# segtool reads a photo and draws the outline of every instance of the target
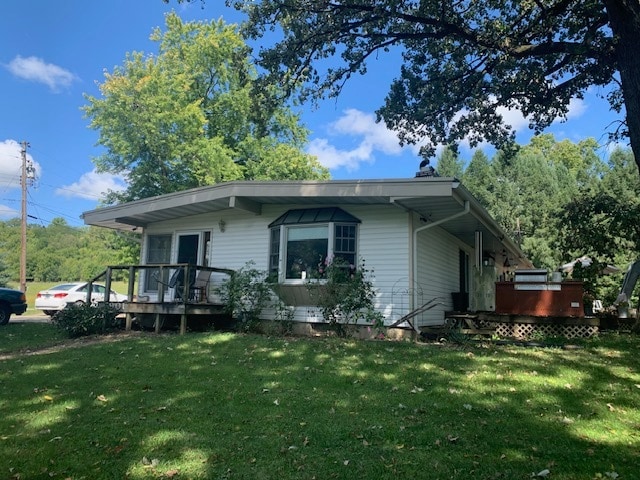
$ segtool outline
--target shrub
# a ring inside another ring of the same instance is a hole
[[[238,330],[245,332],[257,330],[262,312],[271,299],[272,293],[270,288],[266,281],[266,272],[256,269],[254,261],[246,262],[244,267],[235,272],[231,277],[218,288],[218,292],[224,302],[227,313],[231,314],[236,321]]]
[[[371,272],[367,270],[363,259],[358,269],[341,259],[334,259],[327,267],[325,273],[325,281],[318,282],[310,281],[307,285],[311,295],[322,312],[324,319],[339,336],[347,336],[350,332],[350,326],[362,322],[372,325],[380,334],[383,329],[383,315],[375,309],[374,301],[376,296],[370,276]]]
[[[120,311],[108,304],[102,304],[94,305],[82,303],[71,304],[57,313],[52,318],[52,323],[58,328],[66,332],[69,337],[72,338],[95,334],[103,334],[117,329],[118,325],[117,316]]]

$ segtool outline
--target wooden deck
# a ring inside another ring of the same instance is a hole
[[[183,278],[195,278],[195,271],[207,271],[232,276],[235,272],[228,269],[189,264],[147,264],[143,265],[128,265],[110,266],[102,273],[88,282],[92,283],[104,278],[106,290],[110,290],[114,272],[125,271],[128,279],[127,297],[128,301],[116,304],[110,302],[125,315],[125,330],[131,330],[134,319],[144,327],[153,327],[158,333],[167,319],[179,318],[179,329],[181,334],[185,334],[189,318],[230,320],[230,315],[225,312],[225,305],[211,301],[207,286],[203,295],[202,288],[192,285],[177,285],[173,288],[158,288],[154,298],[136,295],[136,282],[140,280],[145,271],[151,269],[159,272],[158,278],[163,279],[168,277],[170,271],[183,270]],[[170,291],[174,291],[172,298],[165,298]]]
[[[578,337],[589,337],[598,333],[600,325],[600,319],[595,317],[579,317],[541,316],[506,314],[491,312],[446,312],[444,325],[422,327],[421,332],[427,335],[431,334],[442,335],[454,332],[470,335],[495,336],[505,338],[525,339],[537,334],[545,336],[562,336],[567,338]]]
[[[134,319],[142,326],[148,328],[152,326],[157,333],[159,333],[166,320],[173,317],[179,317],[179,330],[182,335],[186,332],[188,319],[196,317],[205,318],[210,318],[229,319],[230,317],[225,311],[225,306],[221,304],[211,303],[171,302],[143,302],[137,301],[122,303],[120,309],[125,315],[125,330],[131,330]]]

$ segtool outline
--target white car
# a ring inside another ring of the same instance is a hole
[[[88,283],[84,282],[79,282],[75,283],[68,283],[57,285],[49,289],[38,292],[35,301],[35,308],[41,310],[47,315],[52,316],[58,311],[64,309],[67,305],[75,303],[85,303],[87,299]],[[106,289],[104,285],[94,283],[92,286],[91,303],[93,303],[105,301],[105,295]],[[109,302],[126,302],[128,297],[111,290]]]

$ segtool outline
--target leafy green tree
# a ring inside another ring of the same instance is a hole
[[[99,143],[106,148],[106,153],[94,160],[99,171],[126,175],[128,187],[123,193],[111,192],[106,202],[128,201],[223,181],[269,177],[275,180],[289,178],[328,178],[328,172],[315,158],[302,152],[308,133],[284,102],[276,98],[277,87],[255,90],[255,69],[250,60],[250,51],[235,26],[225,24],[222,20],[209,23],[184,22],[174,13],[166,16],[166,31],[155,30],[151,38],[158,43],[158,55],[146,56],[139,52],[128,54],[123,65],[114,69],[100,86],[101,98],[86,95],[88,104],[83,108],[92,128],[99,131]]]
[[[558,247],[558,232],[555,220],[560,210],[572,199],[578,195],[581,188],[597,184],[600,177],[595,173],[603,170],[603,165],[595,154],[596,144],[590,139],[575,144],[565,141],[557,142],[552,135],[541,135],[532,139],[531,143],[523,146],[507,161],[502,153],[498,152],[491,161],[484,154],[476,152],[463,175],[463,183],[476,196],[492,215],[518,242],[536,266],[554,269],[562,262],[562,253]]]
[[[469,189],[485,208],[489,208],[493,201],[494,181],[495,179],[492,165],[487,155],[481,150],[475,150],[470,161],[463,173],[462,178],[463,185]]]
[[[19,281],[20,275],[21,230],[20,219],[12,219],[5,222],[0,222],[0,238],[2,242],[0,249],[5,268],[5,273],[10,280]]]
[[[62,281],[87,280],[103,272],[108,265],[127,264],[137,263],[139,256],[139,235],[127,234],[93,227],[81,228],[71,227],[63,218],[54,218],[48,226],[28,225],[27,234],[27,277],[39,281],[53,282]],[[7,268],[1,269],[0,276],[6,275],[8,281],[18,282],[20,259],[18,255],[20,248],[21,227],[19,221],[11,220],[6,222],[0,222],[0,236],[3,240],[0,244],[0,258]]]
[[[351,0],[337,1],[279,0],[226,0],[231,5],[248,13],[247,35],[257,39],[279,26],[276,44],[260,51],[259,63],[268,70],[267,84],[282,83],[288,93],[300,92],[301,99],[337,96],[350,76],[367,72],[368,63],[392,50],[402,56],[402,67],[377,115],[391,128],[398,130],[402,142],[415,143],[430,139],[424,153],[431,155],[436,144],[453,144],[466,136],[473,146],[484,139],[498,146],[510,145],[515,135],[500,113],[508,109],[519,109],[538,133],[558,118],[566,117],[571,99],[581,98],[590,87],[597,86],[604,92],[612,110],[620,114],[620,125],[610,134],[615,138],[629,138],[637,163],[640,158],[640,64],[637,60],[636,47],[640,32],[640,2],[626,0],[464,1],[377,0],[369,2]]]
[[[7,272],[6,266],[1,256],[0,259],[0,287],[7,287],[9,280],[10,282],[10,278]]]
[[[586,280],[596,295],[609,303],[613,302],[621,287],[619,276],[602,276],[601,272],[606,265],[613,264],[624,270],[628,264],[638,259],[637,253],[640,249],[640,180],[637,175],[635,159],[630,149],[617,149],[612,152],[599,181],[594,185],[584,188],[561,210],[557,223],[559,234],[559,247],[566,261],[586,254],[593,259],[592,265],[579,271],[578,275]]]
[[[450,147],[445,147],[439,155],[438,157],[436,170],[440,176],[451,177],[461,179],[464,168],[464,164],[454,149]]]

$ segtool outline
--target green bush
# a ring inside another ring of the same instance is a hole
[[[236,323],[236,329],[241,332],[250,332],[259,331],[260,319],[263,310],[271,300],[272,292],[266,281],[267,276],[266,272],[256,269],[254,261],[248,261],[245,266],[237,271],[217,289],[224,303],[226,312],[232,315]]]
[[[79,304],[72,304],[55,314],[52,318],[52,322],[55,326],[64,331],[70,338],[74,338],[88,335],[108,333],[118,328],[118,323],[117,316],[119,311],[108,304],[90,305],[92,304],[77,303]]]
[[[375,299],[376,293],[371,278],[372,272],[367,269],[362,259],[359,269],[339,258],[334,260],[327,267],[323,282],[311,281],[307,283],[307,288],[321,311],[325,320],[329,325],[339,336],[344,337],[349,335],[353,326],[363,322],[372,326],[377,330],[378,334],[382,334],[384,330],[383,315],[375,309]]]

